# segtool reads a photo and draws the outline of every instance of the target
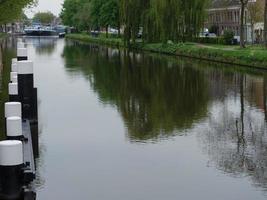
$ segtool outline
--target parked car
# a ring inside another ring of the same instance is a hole
[[[119,31],[117,29],[111,28],[109,30],[110,35],[111,34],[118,34]]]

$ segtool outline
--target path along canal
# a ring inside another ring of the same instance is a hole
[[[37,179],[35,183],[38,200],[58,199],[71,200],[75,199],[106,200],[237,200],[262,200],[267,199],[267,73],[211,63],[175,57],[161,56],[157,54],[137,53],[98,46],[84,44],[52,38],[25,38],[29,52],[29,58],[33,60],[35,65],[35,83],[39,92],[39,129],[40,153],[37,163]],[[16,49],[8,44],[4,51],[4,55],[10,55]]]

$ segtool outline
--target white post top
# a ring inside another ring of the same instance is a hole
[[[21,141],[13,140],[8,140],[6,141],[1,141],[0,144],[0,166],[15,166],[23,164],[23,146]]]
[[[17,76],[17,72],[12,72],[14,71],[10,72],[10,79],[11,81],[13,77],[16,76]]]
[[[17,51],[17,57],[27,57],[28,56],[27,49],[25,48],[18,48]]]
[[[20,61],[16,62],[18,63],[18,74],[33,74],[33,62],[29,60],[24,60],[26,61]]]
[[[22,113],[22,109],[21,104],[20,102],[9,102],[5,103],[5,118],[17,116],[17,117],[21,117]]]
[[[12,58],[12,64],[16,64],[17,62],[17,58]]]
[[[11,71],[13,72],[17,72],[18,70],[17,62],[15,63],[13,63],[11,67]]]
[[[7,136],[11,137],[22,136],[22,119],[19,117],[10,117],[6,119],[7,135]]]
[[[18,81],[18,77],[17,76],[13,76],[11,80],[12,83],[17,83]]]
[[[9,83],[8,88],[9,91],[9,95],[18,95],[18,83]]]
[[[17,48],[25,48],[25,44],[24,43],[20,41],[20,42],[17,43]]]

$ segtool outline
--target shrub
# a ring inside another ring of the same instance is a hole
[[[225,30],[223,36],[224,40],[224,44],[229,45],[233,44],[234,36],[234,32],[230,30]]]

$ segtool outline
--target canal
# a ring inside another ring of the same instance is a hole
[[[29,52],[29,57],[35,62],[35,84],[38,88],[39,122],[39,157],[37,161],[37,179],[35,184],[38,200],[59,199],[69,200],[78,199],[103,200],[237,200],[262,200],[267,199],[267,73],[202,61],[144,53],[132,52],[52,38],[25,38]],[[11,46],[17,42],[10,39],[4,50],[4,55],[15,55],[15,49]]]

